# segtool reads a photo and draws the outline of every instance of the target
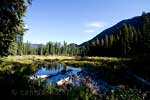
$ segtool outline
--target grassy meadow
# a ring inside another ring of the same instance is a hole
[[[43,56],[27,55],[29,56],[23,55],[25,56],[11,56],[0,58],[0,80],[1,90],[2,94],[6,94],[12,96],[11,90],[12,91],[15,87],[15,91],[26,90],[34,90],[41,91],[42,89],[42,93],[44,93],[44,97],[47,99],[49,96],[49,100],[58,99],[70,99],[74,100],[84,98],[88,98],[85,100],[95,100],[102,99],[106,100],[119,99],[125,100],[125,98],[131,98],[131,99],[135,98],[135,100],[141,100],[143,94],[141,94],[148,90],[144,90],[144,92],[139,93],[139,89],[134,87],[135,81],[134,83],[133,79],[127,77],[126,72],[132,68],[131,64],[132,60],[133,59],[127,58],[107,57],[90,57],[70,56]],[[38,67],[42,65],[42,66],[51,67],[55,65],[56,64],[62,64],[67,66],[71,66],[89,68],[98,70],[98,73],[95,75],[100,75],[100,78],[110,84],[116,86],[116,90],[97,94],[98,95],[92,94],[91,90],[84,86],[73,88],[61,86],[62,87],[56,86],[43,86],[39,85],[38,81],[29,80],[29,75],[30,75],[36,71]],[[38,100],[43,99],[41,95],[41,93],[40,96],[33,94],[31,94],[36,96],[31,98],[35,98]],[[129,95],[132,94],[133,96]],[[63,96],[66,95],[66,97]]]
[[[11,56],[0,58],[1,66],[0,64],[1,68],[0,66],[1,69],[0,70],[3,70],[3,67],[4,65],[6,69],[8,69],[12,67],[11,64],[15,63],[22,64],[34,64],[35,62],[39,62],[44,64],[45,63],[51,63],[53,61],[59,61],[57,62],[65,64],[70,65],[80,66],[81,67],[85,65],[100,66],[102,65],[102,62],[109,62],[107,63],[116,62],[116,63],[119,62],[132,60],[129,58],[125,58],[109,57],[88,57],[72,56],[45,56],[29,55],[25,55],[23,56]]]

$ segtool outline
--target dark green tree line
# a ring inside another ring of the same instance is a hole
[[[113,34],[103,36],[103,38],[99,39],[98,38],[94,41],[90,42],[83,48],[85,48],[85,52],[84,50],[80,50],[83,51],[80,53],[83,53],[88,56],[125,56],[123,57],[131,56],[135,55],[141,52],[143,52],[141,51],[143,50],[138,47],[141,42],[139,41],[141,40],[143,36],[141,32],[141,29],[136,29],[131,25],[123,24],[122,28],[115,33],[111,33]]]
[[[35,48],[36,47],[32,47],[32,44],[28,42],[24,44],[24,55],[67,55],[65,56],[79,55],[80,51],[79,52],[79,47],[77,45],[73,44],[67,45],[67,43],[65,42],[62,44],[58,42],[49,42],[45,45],[41,44],[37,45],[39,46]]]
[[[144,12],[142,17],[143,23],[143,43],[144,55],[150,55],[150,13],[146,14]]]

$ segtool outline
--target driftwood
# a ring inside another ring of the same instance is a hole
[[[30,77],[30,79],[34,79],[43,78],[50,78],[56,76],[60,74],[64,74],[68,72],[71,72],[73,70],[69,69],[66,71],[67,70],[63,70],[59,72],[54,74],[42,75],[34,75]]]
[[[135,74],[133,72],[129,71],[127,72],[128,77],[130,77],[130,78],[132,77],[133,78],[139,81],[139,82],[142,82],[144,85],[150,86],[150,82],[138,76]],[[131,76],[131,77],[130,76]]]
[[[134,75],[132,76],[136,78],[136,79],[140,81],[146,85],[150,86],[150,82],[146,80],[145,80],[142,78],[138,76]]]

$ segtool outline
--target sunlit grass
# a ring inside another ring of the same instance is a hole
[[[80,67],[84,67],[88,66],[95,67],[109,67],[108,65],[112,64],[115,69],[115,67],[117,68],[121,66],[125,66],[122,63],[122,61],[126,61],[130,60],[129,58],[125,58],[109,57],[88,57],[72,56],[59,56],[55,55],[51,56],[52,55],[48,56],[44,56],[32,55],[25,55],[21,56],[11,56],[0,58],[0,70],[7,70],[12,69],[14,63],[21,64],[30,65],[34,65],[38,63],[48,66],[50,64],[48,63],[56,62],[61,63],[66,65],[70,65]]]
[[[62,60],[66,59],[66,60],[70,59],[81,60],[81,59],[86,60],[109,60],[113,61],[126,60],[130,60],[130,58],[124,58],[110,57],[87,57],[73,56],[59,56],[55,55],[45,56],[31,55],[25,55],[21,56],[10,56],[2,58],[0,59],[2,60],[9,61],[24,60],[26,59],[31,60],[38,60],[51,59],[55,59]]]
[[[27,55],[29,56],[24,55],[22,56],[11,56],[0,58],[0,70],[1,76],[0,78],[1,82],[5,80],[7,75],[11,75],[15,81],[15,84],[20,84],[24,89],[24,85],[31,85],[31,83],[35,83],[34,84],[31,88],[43,89],[43,87],[41,88],[38,87],[37,83],[32,82],[27,84],[28,81],[30,82],[30,81],[25,79],[29,79],[28,76],[32,73],[36,71],[39,64],[42,64],[42,66],[46,66],[50,67],[52,66],[48,66],[52,63],[61,64],[79,67],[98,67],[94,69],[99,69],[100,73],[101,73],[102,79],[106,80],[109,83],[115,85],[121,82],[124,82],[123,79],[118,76],[114,73],[117,73],[121,70],[118,68],[122,68],[127,66],[124,62],[132,60],[130,58],[126,58],[108,57],[90,57],[70,56],[43,56]],[[91,91],[90,91],[86,88],[82,87],[76,88],[71,88],[73,89],[68,88],[68,90],[64,91],[64,89],[62,87],[58,88],[59,87],[54,88],[50,86],[51,87],[45,87],[44,90],[45,95],[46,95],[51,92],[51,93],[55,94],[56,93],[60,94],[60,98],[64,93],[67,93],[69,99],[72,98],[87,98],[87,100],[92,98],[96,98],[97,96],[93,95]],[[123,98],[129,98],[132,93],[134,98],[139,98],[139,94],[136,95],[137,91],[130,90],[130,92],[127,88],[126,90],[119,90],[112,92],[111,91],[103,95],[103,94],[98,95],[100,96],[102,95],[105,97],[110,99],[115,99],[122,98],[120,95],[123,95]],[[13,84],[9,82],[12,79],[10,79],[7,84]],[[19,87],[18,87],[19,89],[21,88]]]

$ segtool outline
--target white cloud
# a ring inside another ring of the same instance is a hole
[[[106,26],[106,23],[105,22],[95,21],[96,22],[91,22],[84,25],[87,27],[91,27],[98,28],[102,28]]]
[[[92,33],[96,31],[92,29],[88,29],[83,32],[88,33]]]
[[[103,30],[103,29],[107,24],[105,22],[99,21],[95,21],[87,23],[84,25],[86,28],[84,31],[86,33],[90,33],[97,32],[99,30]]]

